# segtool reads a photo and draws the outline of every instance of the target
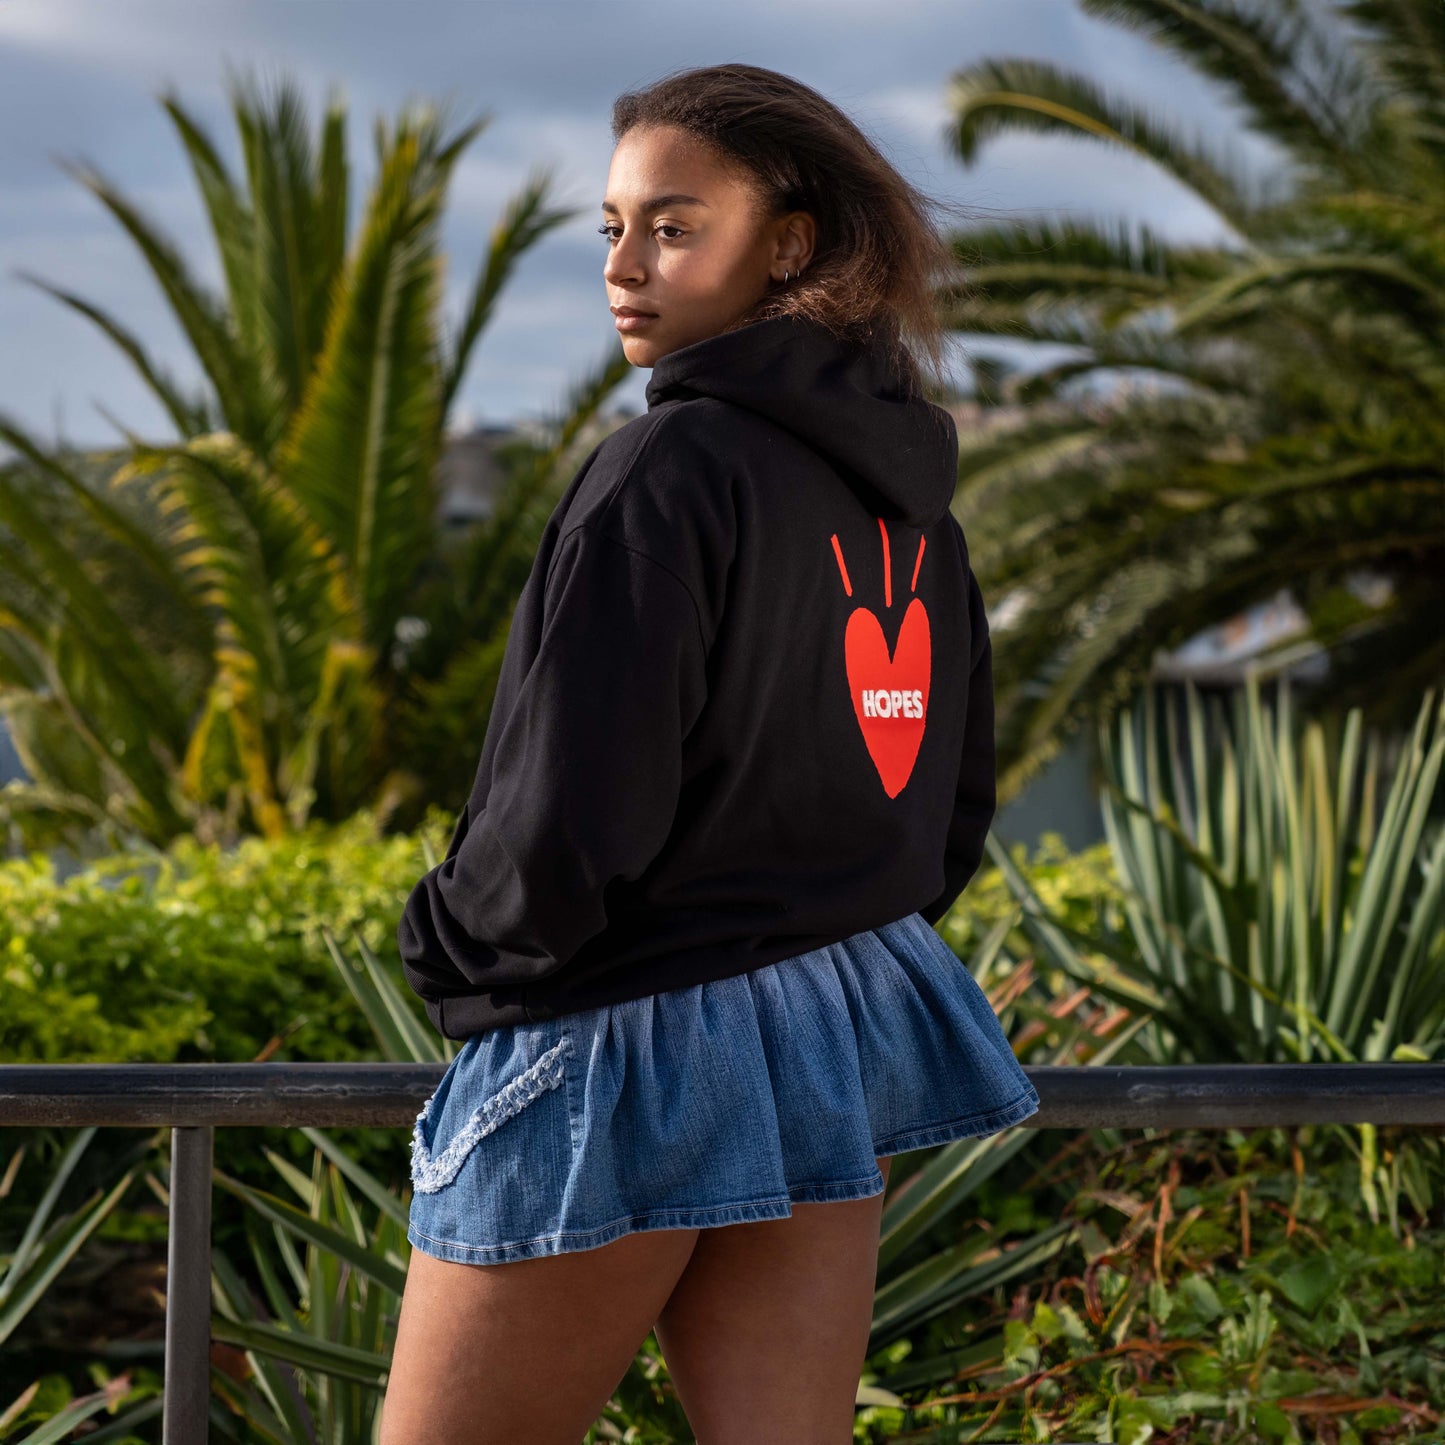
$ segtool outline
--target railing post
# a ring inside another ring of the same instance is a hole
[[[172,1128],[163,1398],[163,1445],[204,1445],[208,1438],[211,1283],[211,1200],[214,1130],[213,1126]]]
[[[342,1127],[355,1125],[408,1129],[445,1074],[444,1061],[420,1063],[0,1064],[0,1126],[171,1128],[172,1140],[163,1423],[163,1445],[198,1445],[207,1441],[210,1390],[211,1210],[215,1126]],[[1033,1129],[1260,1127],[1323,1123],[1370,1123],[1433,1129],[1445,1129],[1445,1062],[1170,1065],[1030,1065],[1025,1069],[1041,1095],[1041,1109],[1017,1127]]]

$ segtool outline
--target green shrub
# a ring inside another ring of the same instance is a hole
[[[328,925],[345,948],[358,936],[382,958],[396,963],[395,928],[407,894],[425,868],[419,834],[383,837],[370,813],[361,813],[341,825],[314,824],[279,843],[248,838],[230,852],[184,838],[165,853],[122,854],[99,860],[61,882],[44,855],[0,864],[0,1059],[10,1062],[247,1061],[265,1050],[272,1060],[339,1060],[377,1057],[371,1030],[334,970],[320,933]],[[445,847],[450,821],[434,811],[423,830]]]
[[[373,1060],[381,1057],[371,1026],[339,975],[321,934],[328,927],[348,954],[362,938],[403,989],[394,931],[406,896],[425,868],[423,835],[442,853],[454,821],[435,809],[415,834],[382,835],[372,814],[359,813],[342,825],[316,823],[279,843],[248,838],[232,851],[182,838],[167,851],[106,856],[61,881],[44,855],[0,863],[0,1062],[219,1062]],[[265,1147],[299,1160],[311,1151],[294,1129],[220,1129],[215,1140],[218,1164],[253,1185],[269,1178]],[[349,1152],[391,1183],[401,1183],[408,1169],[406,1137],[398,1129],[354,1128],[335,1133]],[[0,1167],[26,1140],[59,1151],[67,1131],[0,1129]],[[104,1130],[94,1152],[101,1161],[129,1148],[131,1130]],[[239,1225],[239,1212],[218,1201],[214,1237],[227,1242]]]
[[[1049,831],[1042,834],[1033,849],[1021,842],[1009,843],[1005,851],[1017,869],[1024,872],[1052,921],[1076,934],[1090,937],[1116,935],[1125,925],[1119,882],[1109,844],[1104,841],[1073,853],[1061,833]],[[1019,912],[1018,901],[1002,870],[986,859],[955,907],[938,922],[937,931],[961,958],[969,958],[993,926]],[[1010,969],[1016,959],[1034,952],[1030,936],[1021,919],[1006,937],[1002,964]],[[1063,992],[1074,987],[1064,969],[1055,972],[1050,991]]]

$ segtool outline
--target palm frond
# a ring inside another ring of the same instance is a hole
[[[1360,143],[1379,94],[1366,67],[1337,30],[1319,22],[1307,7],[1296,4],[1250,4],[1241,0],[1079,0],[1085,14],[1133,29],[1227,89],[1245,107],[1253,129],[1276,140],[1290,157],[1319,171],[1358,182],[1371,171]]]
[[[951,117],[943,141],[966,165],[975,161],[985,141],[1019,130],[1048,135],[1095,138],[1150,160],[1194,192],[1247,242],[1249,215],[1270,197],[1264,183],[1253,178],[1239,155],[1231,153],[1226,143],[1216,147],[1187,139],[1163,119],[1104,89],[1088,78],[1035,59],[1010,57],[983,60],[952,74],[944,97]]]
[[[174,312],[216,394],[221,412],[231,429],[246,438],[265,438],[280,396],[269,382],[255,356],[249,354],[229,327],[224,306],[196,281],[178,249],[96,168],[84,162],[62,161],[62,167],[101,201],[133,239]]]
[[[544,236],[579,213],[576,209],[550,208],[545,204],[551,183],[551,169],[535,171],[508,204],[491,233],[489,245],[465,311],[455,349],[443,367],[442,410],[448,413],[469,359],[475,341],[490,320],[498,297],[525,252]]]
[[[288,486],[348,563],[366,620],[367,641],[380,649],[388,645],[414,574],[430,549],[436,504],[433,474],[440,437],[440,381],[433,364],[431,320],[439,299],[441,276],[438,234],[442,193],[430,162],[426,133],[401,127],[385,154],[365,223],[340,287],[313,379],[278,452],[278,467]]]
[[[113,316],[71,291],[52,284],[21,268],[15,273],[18,278],[46,292],[95,324],[130,360],[143,380],[170,416],[179,434],[184,437],[209,429],[211,422],[210,402],[206,395],[188,399],[177,383],[150,357],[140,339]]]
[[[193,176],[200,191],[225,276],[230,307],[239,336],[253,354],[258,353],[261,341],[257,310],[256,266],[254,256],[255,220],[249,200],[243,195],[204,127],[188,112],[172,89],[159,97],[185,148]]]

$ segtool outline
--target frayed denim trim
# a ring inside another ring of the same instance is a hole
[[[896,1135],[882,1141],[875,1141],[875,1154],[879,1157],[907,1152],[963,1138],[979,1137],[998,1132],[1027,1118],[1039,1110],[1040,1100],[1035,1088],[1029,1083],[1025,1091],[1008,1104],[989,1111],[963,1116],[954,1120]]]
[[[430,1121],[435,1095],[428,1099],[414,1125],[411,1150],[411,1177],[416,1193],[434,1193],[453,1182],[470,1152],[481,1139],[496,1129],[547,1090],[557,1087],[563,1079],[562,1055],[570,1051],[570,1039],[564,1037],[518,1076],[480,1105],[445,1149],[433,1156],[425,1141],[423,1129]]]
[[[587,1231],[565,1231],[495,1246],[473,1246],[431,1237],[411,1223],[406,1236],[414,1248],[447,1262],[485,1264],[579,1251],[604,1245],[626,1234],[670,1228],[701,1228],[791,1217],[793,1203],[850,1200],[877,1195],[885,1189],[882,1174],[876,1168],[871,1175],[860,1180],[792,1186],[788,1198],[773,1198],[712,1207],[646,1211]]]

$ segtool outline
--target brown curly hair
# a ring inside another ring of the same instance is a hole
[[[713,149],[725,161],[749,172],[767,217],[803,209],[813,215],[817,230],[815,252],[806,273],[785,286],[779,282],[727,330],[778,315],[793,314],[816,320],[841,339],[884,344],[908,390],[922,389],[921,357],[937,376],[945,371],[945,331],[935,293],[941,285],[959,286],[962,280],[952,247],[932,217],[951,208],[909,183],[851,119],[817,91],[790,76],[755,65],[731,63],[676,71],[642,89],[623,93],[613,104],[611,127],[614,143],[637,126],[677,126]]]

